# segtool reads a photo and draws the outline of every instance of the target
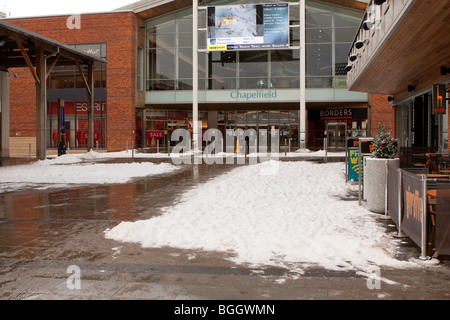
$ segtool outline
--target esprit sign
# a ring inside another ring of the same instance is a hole
[[[86,102],[82,102],[78,101],[76,104],[76,110],[77,114],[83,113],[87,113],[88,109],[88,103]],[[94,102],[94,112],[96,113],[105,112],[105,107],[106,103],[104,102]]]

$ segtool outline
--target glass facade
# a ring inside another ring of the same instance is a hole
[[[253,51],[216,51],[199,53],[199,90],[277,89],[296,89],[300,87],[299,49],[289,49],[287,50]],[[361,20],[361,14],[352,10],[307,0],[305,23],[306,23],[306,88],[346,88],[346,74],[344,70],[348,60],[348,52]],[[147,21],[147,54],[146,87],[147,91],[162,90],[192,90],[192,9],[187,9]],[[294,1],[290,8],[290,46],[299,46],[299,9],[298,2]],[[199,31],[199,49],[206,49],[206,31]],[[206,10],[199,10],[199,28],[206,27]],[[208,5],[232,4],[232,1],[209,1]]]

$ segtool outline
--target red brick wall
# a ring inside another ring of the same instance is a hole
[[[388,101],[388,95],[380,95],[370,94],[371,116],[371,135],[375,136],[379,124],[381,124],[389,131],[391,131],[391,136],[396,138],[395,125],[395,110],[392,103]]]
[[[107,151],[114,151],[125,150],[127,140],[130,144],[134,140],[135,118],[136,88],[135,80],[136,76],[136,15],[131,12],[89,14],[81,15],[81,29],[68,29],[67,24],[68,16],[41,17],[17,19],[7,19],[7,22],[14,24],[66,44],[99,43],[107,43],[107,94]],[[21,136],[35,137],[35,97],[34,82],[28,69],[17,69],[12,71],[18,74],[18,78],[11,78],[11,99],[10,103],[11,115],[11,124],[10,135],[15,136],[19,131]]]

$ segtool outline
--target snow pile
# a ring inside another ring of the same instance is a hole
[[[76,155],[65,155],[52,159],[43,160],[32,164],[11,166],[7,167],[0,167],[0,183],[3,184],[0,189],[4,189],[9,191],[14,190],[14,183],[18,188],[22,188],[27,184],[106,184],[125,183],[134,178],[142,177],[159,174],[167,173],[179,169],[172,164],[166,163],[156,164],[148,162],[127,164],[89,163],[84,163],[80,157]],[[88,157],[91,158],[96,155],[87,153]]]
[[[396,247],[385,234],[384,227],[376,223],[374,214],[359,206],[357,202],[342,201],[339,197],[345,194],[349,188],[344,179],[345,166],[341,163],[317,164],[306,162],[277,162],[272,161],[261,164],[240,167],[198,186],[183,195],[181,201],[172,207],[166,208],[161,216],[147,220],[121,223],[113,229],[104,231],[106,238],[126,242],[140,243],[144,247],[162,247],[166,246],[184,249],[199,249],[224,252],[232,255],[231,259],[237,263],[260,265],[272,265],[285,267],[297,270],[306,266],[318,265],[332,270],[365,270],[372,265],[381,266],[404,267],[411,266],[411,263],[398,261],[394,257]],[[276,173],[271,175],[261,174],[267,166],[277,168]]]

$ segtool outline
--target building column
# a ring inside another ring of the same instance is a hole
[[[0,72],[0,157],[9,157],[10,153],[9,152],[9,123],[10,115],[9,117],[10,112],[9,107],[10,101],[9,94],[9,77],[8,73],[4,72]]]
[[[46,77],[45,56],[43,48],[37,48],[36,61],[36,73],[37,77],[40,81],[36,83],[36,158],[43,161],[46,157],[45,125],[46,107]]]

